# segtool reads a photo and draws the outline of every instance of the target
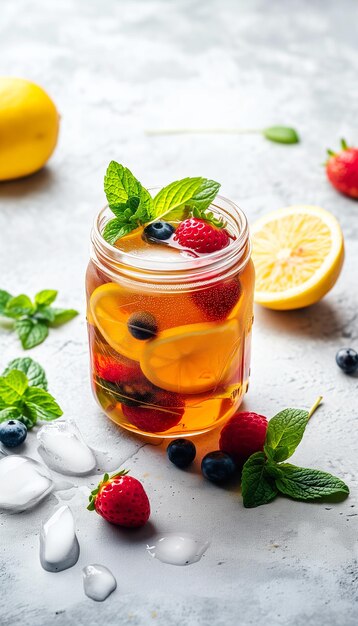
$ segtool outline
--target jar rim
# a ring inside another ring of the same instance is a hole
[[[231,239],[229,245],[220,250],[197,257],[176,256],[173,261],[165,257],[161,259],[155,259],[145,256],[141,257],[111,245],[102,236],[103,227],[113,215],[107,204],[95,217],[91,233],[92,249],[92,260],[98,265],[105,265],[106,271],[122,274],[140,281],[140,274],[145,275],[145,280],[151,282],[174,283],[179,281],[189,282],[205,280],[207,273],[211,276],[215,275],[235,266],[235,272],[239,271],[238,265],[245,266],[251,253],[248,222],[244,213],[235,203],[218,194],[210,207],[216,214],[224,216],[235,235],[235,239]]]

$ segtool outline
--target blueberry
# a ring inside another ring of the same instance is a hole
[[[157,322],[155,318],[151,313],[147,312],[138,312],[131,315],[128,320],[128,329],[132,336],[140,340],[146,340],[155,337],[158,331],[158,327]]]
[[[203,476],[210,481],[214,483],[221,484],[231,479],[236,470],[236,466],[234,460],[226,453],[219,451],[208,452],[202,461],[201,468]]]
[[[168,445],[167,450],[167,454],[169,459],[173,464],[182,469],[188,467],[192,463],[195,458],[196,454],[196,449],[194,444],[190,441],[182,438],[174,440]]]
[[[358,368],[358,355],[356,351],[350,348],[345,348],[339,350],[336,355],[336,363],[345,373],[350,374],[355,372]]]
[[[24,442],[26,438],[27,434],[27,428],[23,423],[18,420],[10,420],[0,424],[0,440],[3,445],[7,447],[12,448],[18,446]]]
[[[159,222],[154,222],[145,227],[144,232],[144,238],[152,240],[159,240],[161,241],[169,239],[175,231],[175,228],[171,224],[164,221],[157,221]]]

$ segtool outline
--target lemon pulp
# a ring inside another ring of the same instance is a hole
[[[252,227],[253,257],[256,274],[255,302],[272,309],[291,309],[305,307],[318,301],[333,287],[339,275],[344,260],[344,245],[342,232],[338,222],[332,214],[322,208],[308,205],[298,205],[277,210],[258,220]]]

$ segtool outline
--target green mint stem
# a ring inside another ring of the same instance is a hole
[[[308,415],[308,419],[310,419],[318,407],[321,403],[323,399],[323,397],[321,396],[319,396],[314,403],[309,411]]]
[[[259,134],[263,133],[263,129],[249,129],[227,128],[183,128],[173,129],[167,128],[169,129],[159,129],[147,130],[145,131],[146,135],[152,136],[169,135],[192,134]]]

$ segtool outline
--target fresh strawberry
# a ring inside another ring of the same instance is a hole
[[[121,526],[132,528],[141,527],[148,521],[150,514],[150,504],[146,493],[141,483],[136,479],[127,475],[128,471],[124,470],[110,477],[106,473],[98,486],[91,494],[89,498],[90,502],[87,508],[91,511],[96,510],[96,512],[109,522]]]
[[[328,178],[334,187],[340,192],[354,199],[358,199],[358,148],[348,147],[345,140],[341,140],[342,151],[335,153],[329,149],[328,153],[330,156],[326,164],[326,170]]]
[[[177,227],[174,237],[174,240],[178,242],[181,246],[194,250],[199,253],[205,254],[220,250],[227,246],[229,242],[229,236],[227,232],[224,228],[218,228],[205,220],[192,217],[185,220]]]
[[[135,406],[130,406],[122,404],[122,410],[123,414],[128,420],[132,424],[142,431],[153,433],[162,433],[177,425],[181,420],[184,413],[184,403],[181,397],[177,394],[163,391],[160,391],[155,395],[152,406],[147,406],[138,404]]]
[[[201,290],[194,291],[192,294],[192,298],[196,304],[204,314],[209,321],[222,320],[226,318],[240,298],[241,292],[240,282],[236,279],[232,279]]]
[[[266,417],[252,412],[241,412],[235,414],[227,423],[222,430],[219,443],[220,450],[230,455],[234,460],[240,469],[253,453],[263,450],[268,424]]]
[[[139,363],[122,356],[115,358],[110,355],[99,353],[94,353],[93,358],[93,366],[95,374],[100,378],[113,383],[129,383],[137,380],[142,374]]]

